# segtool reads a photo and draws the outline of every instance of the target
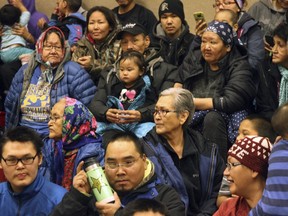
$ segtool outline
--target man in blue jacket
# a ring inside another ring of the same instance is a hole
[[[155,164],[155,171],[162,182],[172,185],[178,192],[188,208],[187,216],[196,215],[212,215],[217,209],[216,204],[216,200],[221,182],[225,165],[219,154],[216,144],[206,141],[201,134],[187,127],[191,122],[195,108],[193,101],[193,97],[190,91],[180,88],[170,88],[161,92],[154,111],[154,116],[155,128],[148,133],[143,139],[145,143],[145,153],[150,160]]]
[[[23,126],[19,126],[7,132],[0,140],[0,153],[1,157],[0,162],[0,169],[1,167],[7,180],[8,181],[0,184],[0,208],[3,215],[49,215],[55,206],[59,203],[66,192],[65,189],[44,179],[44,177],[39,174],[38,169],[42,162],[42,156],[41,149],[43,143],[39,135],[33,130]]]

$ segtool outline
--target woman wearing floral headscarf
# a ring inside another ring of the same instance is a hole
[[[49,138],[54,139],[55,141],[54,167],[52,173],[52,180],[69,190],[72,184],[72,179],[76,172],[77,165],[86,158],[91,157],[97,157],[100,163],[103,163],[104,155],[104,151],[101,147],[102,138],[95,133],[97,125],[96,119],[86,106],[76,99],[65,97],[55,104],[51,111],[50,120],[48,124],[49,126]]]

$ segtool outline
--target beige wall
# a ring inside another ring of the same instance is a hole
[[[185,11],[186,19],[190,26],[191,31],[194,32],[194,25],[195,23],[193,17],[193,12],[199,11],[203,11],[205,15],[205,19],[209,21],[213,19],[214,11],[212,5],[214,1],[215,0],[182,0],[184,7]],[[117,6],[117,4],[115,0],[82,0],[83,2],[83,8],[88,9],[93,6],[98,5],[102,5],[107,7],[110,8]],[[38,10],[43,12],[50,16],[51,12],[52,12],[55,5],[56,0],[36,0]],[[134,0],[138,3],[143,5],[152,10],[155,14],[158,19],[158,8],[162,0]],[[248,0],[248,7],[257,1],[258,0]],[[0,0],[0,6],[3,6],[8,1],[4,0]]]

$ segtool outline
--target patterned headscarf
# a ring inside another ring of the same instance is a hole
[[[95,132],[97,127],[97,123],[95,118],[88,108],[79,101],[73,98],[65,97],[65,106],[63,118],[62,137],[61,141],[56,142],[55,161],[56,183],[64,186],[67,185],[67,187],[72,184],[72,177],[75,160],[77,153],[78,149],[87,144],[92,143],[98,142],[101,137],[98,137]],[[67,152],[72,154],[69,160],[68,164],[66,160],[65,168],[64,165],[65,153],[67,157]],[[64,168],[67,173],[63,178],[67,178],[62,180],[64,172]]]
[[[47,29],[42,33],[37,41],[36,46],[36,61],[45,66],[46,69],[43,71],[42,72],[46,82],[52,83],[53,77],[53,70],[57,67],[52,67],[49,61],[45,62],[42,59],[43,50],[44,42],[47,38],[46,39],[47,33],[48,33],[52,31],[59,35],[61,43],[62,45],[63,43],[63,51],[62,56],[64,59],[65,53],[65,37],[63,33],[58,27],[52,26]]]
[[[216,33],[222,40],[226,45],[232,45],[233,41],[233,30],[231,26],[227,23],[216,21],[214,20],[208,24],[208,26],[205,31]]]

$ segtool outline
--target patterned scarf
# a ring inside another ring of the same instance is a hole
[[[97,136],[95,132],[97,127],[97,123],[95,118],[88,108],[79,101],[73,98],[65,97],[65,106],[63,118],[62,136],[62,140],[56,142],[55,147],[56,148],[54,160],[54,167],[56,174],[56,183],[63,186],[69,190],[72,184],[73,172],[75,161],[79,148],[85,145],[96,141],[102,138]]]
[[[65,41],[65,39],[64,35],[60,29],[54,26],[49,28],[42,33],[37,41],[36,46],[36,61],[45,67],[45,69],[42,73],[41,77],[47,82],[51,84],[53,80],[54,76],[53,74],[53,70],[57,68],[59,66],[52,67],[50,62],[49,61],[45,62],[42,59],[44,42],[46,38],[47,32],[48,34],[51,30],[55,30],[59,32],[62,37],[59,39]],[[63,53],[62,57],[66,56],[65,55],[65,49],[63,49]]]
[[[281,66],[278,66],[280,72],[282,76],[280,84],[279,99],[279,106],[283,104],[288,101],[288,70],[285,68]]]

